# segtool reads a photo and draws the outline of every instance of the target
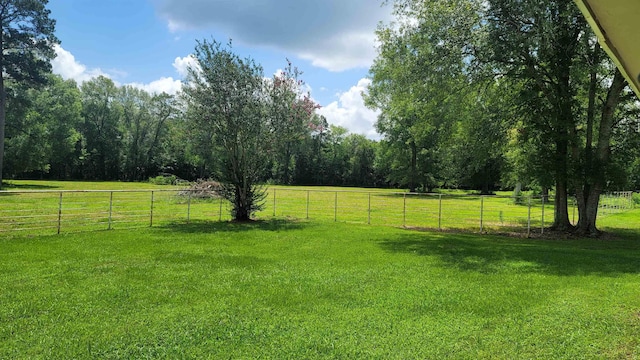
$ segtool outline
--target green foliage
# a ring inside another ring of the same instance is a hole
[[[140,181],[159,173],[180,170],[175,159],[180,159],[188,165],[190,159],[185,159],[185,141],[178,125],[179,114],[173,97],[166,94],[153,95],[130,86],[118,87],[109,79],[101,77],[83,83],[80,90],[73,80],[63,81],[60,76],[50,75],[48,84],[40,88],[30,88],[16,84],[9,87],[7,114],[8,118],[6,174],[10,176],[67,179],[113,180]],[[194,178],[192,172],[186,173]]]
[[[269,140],[270,128],[265,116],[266,110],[262,68],[250,58],[243,59],[234,53],[229,43],[226,47],[215,41],[205,40],[197,43],[195,55],[199,67],[189,69],[189,75],[184,90],[185,98],[188,104],[190,120],[200,128],[211,133],[211,144],[217,151],[219,162],[219,169],[217,179],[222,185],[221,194],[232,203],[234,217],[238,220],[248,221],[254,212],[262,208],[265,193],[258,185],[269,159],[268,155],[272,145]]]
[[[89,179],[94,178],[108,180],[118,179],[121,172],[123,145],[123,135],[120,123],[123,110],[123,104],[117,101],[118,95],[118,89],[112,80],[103,76],[99,76],[82,84],[81,88],[82,94],[84,124],[82,128],[84,139],[84,176]]]
[[[8,88],[10,95],[7,108],[7,114],[8,124],[7,129],[5,173],[10,176],[18,174],[32,174],[39,176],[43,174],[52,173],[61,178],[71,177],[74,169],[79,163],[76,147],[81,140],[81,135],[78,130],[82,121],[81,114],[81,96],[76,84],[73,80],[63,81],[61,77],[56,75],[50,75],[48,84],[38,89],[27,89],[21,86]]]
[[[155,177],[149,178],[149,182],[155,185],[176,185],[177,181],[178,178],[174,175],[160,175]]]
[[[122,126],[124,155],[123,176],[124,180],[135,181],[140,180],[161,170],[163,160],[161,155],[163,140],[167,137],[169,122],[174,119],[177,113],[173,97],[164,93],[157,95],[151,95],[142,90],[126,86],[119,89],[119,101],[122,105]]]
[[[575,4],[570,1],[550,1],[524,2],[508,0],[489,1],[488,13],[490,57],[494,64],[511,78],[521,81],[520,95],[521,131],[527,134],[521,138],[538,162],[536,178],[543,187],[551,174],[556,190],[556,207],[554,227],[560,229],[571,228],[567,212],[568,193],[576,193],[580,217],[578,224],[579,231],[595,234],[597,209],[601,193],[608,184],[620,183],[622,170],[611,158],[612,133],[615,128],[628,121],[619,111],[626,99],[624,79],[602,52],[595,37]]]
[[[51,68],[50,60],[55,57],[54,47],[59,41],[55,36],[55,20],[49,18],[50,12],[46,7],[48,0],[2,0],[0,4],[1,10],[0,15],[1,33],[0,50],[2,54],[0,58],[0,69],[2,73],[0,77],[0,188],[2,188],[4,151],[5,147],[6,103],[7,94],[6,89],[7,83],[13,82],[19,85],[36,85],[45,83]],[[19,146],[25,146],[24,141]]]
[[[294,181],[293,177],[297,159],[301,156],[303,140],[310,135],[310,126],[315,115],[315,110],[320,107],[311,99],[310,94],[302,91],[304,83],[300,78],[301,73],[289,60],[286,68],[280,73],[275,74],[267,84],[267,110],[273,137],[274,149],[273,147],[274,158],[273,179],[282,184],[290,184]]]
[[[383,161],[391,171],[389,180],[415,191],[420,187],[430,189],[436,186],[439,180],[457,171],[450,171],[447,175],[443,163],[451,158],[448,153],[456,122],[464,116],[466,97],[469,90],[469,51],[475,35],[473,30],[481,26],[479,15],[480,3],[471,1],[451,1],[439,2],[395,1],[396,22],[382,27],[376,32],[380,43],[378,56],[370,70],[372,82],[365,97],[366,106],[382,111],[375,128],[384,136],[384,154],[390,158]]]

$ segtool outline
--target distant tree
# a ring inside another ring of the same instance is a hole
[[[80,92],[74,80],[63,80],[59,75],[50,75],[50,80],[45,87],[25,89],[25,86],[8,89],[10,94],[7,105],[7,117],[13,120],[7,124],[6,141],[6,150],[7,158],[5,162],[6,173],[12,175],[35,175],[43,177],[68,178],[72,173],[74,167],[79,165],[79,155],[75,149],[82,138],[77,129],[81,123],[81,101]]]
[[[320,185],[325,183],[325,176],[327,172],[327,163],[329,125],[325,117],[315,113],[311,118],[307,128],[307,133],[305,134],[300,146],[300,150],[296,158],[294,178],[293,183],[297,185]]]
[[[347,176],[345,180],[345,185],[370,187],[375,186],[377,180],[374,167],[375,161],[377,142],[367,139],[365,136],[357,134],[349,134],[344,140],[345,151],[349,156],[347,172]]]
[[[446,150],[450,155],[449,160],[452,166],[453,174],[448,174],[448,179],[460,186],[480,189],[482,194],[490,194],[500,182],[506,161],[505,156],[509,127],[513,121],[515,108],[512,103],[512,95],[508,87],[504,86],[498,81],[492,79],[487,82],[478,81],[469,85],[468,91],[460,94],[462,109],[454,125],[455,129]]]
[[[152,95],[143,90],[129,86],[125,86],[119,89],[119,101],[122,107],[122,121],[124,158],[123,171],[124,179],[130,181],[137,181],[144,180],[158,172],[161,166],[161,146],[168,130],[167,122],[176,112],[173,103],[173,97],[165,93],[157,95]]]
[[[84,142],[83,167],[84,178],[96,180],[115,180],[120,178],[123,148],[123,128],[121,124],[122,112],[122,104],[118,98],[119,90],[115,85],[112,80],[103,76],[98,77],[83,83],[81,87],[83,114],[84,122],[81,128]]]
[[[462,110],[460,98],[464,98],[468,82],[470,51],[468,44],[480,22],[478,13],[481,6],[479,1],[459,0],[436,1],[398,0],[394,2],[396,21],[377,30],[379,44],[378,55],[370,69],[371,84],[365,97],[365,102],[368,107],[381,111],[375,128],[384,136],[383,154],[391,157],[387,162],[392,171],[390,181],[406,186],[413,192],[419,187],[432,188],[440,176],[440,166],[443,154],[442,147],[451,135],[452,126],[460,115]]]
[[[0,69],[2,73],[0,77],[0,190],[2,186],[2,174],[4,153],[6,92],[5,83],[9,81],[21,83],[38,84],[44,83],[47,79],[45,75],[51,71],[50,59],[55,58],[54,45],[60,41],[54,36],[55,27],[55,20],[49,18],[50,12],[46,7],[48,0],[0,0],[0,23],[2,27],[0,37]]]
[[[344,185],[348,174],[349,162],[349,155],[344,145],[344,141],[348,134],[348,130],[342,126],[330,125],[328,130],[325,134],[326,147],[324,151],[324,158],[325,170],[324,179],[322,183],[326,185],[332,185],[337,186]]]
[[[7,94],[6,115],[10,120],[6,126],[5,137],[5,148],[4,175],[8,177],[19,176],[31,172],[43,172],[47,171],[46,152],[46,127],[42,122],[41,116],[35,103],[38,96],[38,91],[29,88],[24,84],[13,84],[6,87]]]
[[[80,165],[80,146],[82,137],[79,130],[82,123],[82,106],[80,90],[74,80],[63,80],[59,75],[52,75],[50,83],[42,93],[37,104],[40,108],[40,112],[44,118],[44,122],[48,125],[48,132],[49,142],[46,148],[48,161],[50,166],[49,177],[64,179],[71,177],[75,168]]]
[[[166,122],[166,135],[162,143],[161,162],[161,171],[173,174],[180,178],[190,180],[195,180],[199,178],[208,178],[198,170],[199,158],[197,154],[200,148],[195,141],[199,132],[186,115],[180,97],[176,97],[174,107],[175,113],[170,121]]]
[[[262,68],[249,58],[243,59],[233,52],[230,42],[226,47],[214,40],[204,40],[197,43],[194,55],[198,63],[198,68],[191,67],[183,90],[188,103],[191,119],[211,135],[212,142],[216,149],[219,162],[217,177],[223,186],[222,195],[232,203],[232,215],[236,221],[249,221],[252,215],[263,207],[266,194],[264,190],[258,183],[268,162],[269,144],[269,131],[265,105],[265,87]]]
[[[276,181],[283,184],[291,184],[295,172],[296,160],[300,155],[304,141],[309,135],[310,126],[316,110],[319,107],[303,89],[304,83],[300,78],[301,72],[288,61],[287,66],[283,71],[275,74],[268,84],[268,110],[270,126],[273,132],[273,142],[276,146],[274,150],[274,167],[273,176]]]

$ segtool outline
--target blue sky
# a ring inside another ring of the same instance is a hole
[[[56,33],[61,42],[54,64],[54,72],[81,82],[99,75],[109,76],[119,85],[130,84],[154,92],[165,91],[173,93],[179,90],[181,80],[197,39],[211,38],[225,42],[231,38],[236,52],[243,56],[251,56],[264,67],[265,75],[269,76],[286,66],[287,57],[303,72],[302,78],[311,89],[312,97],[322,105],[321,112],[330,123],[346,127],[352,132],[378,138],[373,128],[377,113],[364,107],[360,94],[366,89],[368,69],[375,55],[375,28],[380,21],[389,22],[391,7],[383,7],[378,0],[102,0],[50,0],[48,6],[57,22]]]

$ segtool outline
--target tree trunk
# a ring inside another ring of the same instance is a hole
[[[565,231],[570,230],[572,226],[569,219],[568,210],[567,181],[558,180],[556,184],[556,192],[554,202],[554,222],[551,228],[557,231]]]
[[[243,192],[241,188],[237,187],[236,190],[236,201],[234,215],[234,221],[250,221],[250,207],[247,200],[247,194]]]
[[[290,185],[291,181],[290,180],[290,169],[291,155],[290,144],[288,141],[285,146],[285,150],[284,157],[282,161],[283,171],[283,176],[282,180],[283,184],[288,185]]]
[[[489,183],[486,178],[486,176],[483,176],[483,182],[481,191],[481,195],[490,195],[491,193],[489,187]]]
[[[4,74],[0,74],[0,190],[2,190],[3,170],[3,166],[5,139],[5,130],[6,114],[5,110],[6,106],[6,91],[4,81]],[[0,71],[4,72],[4,51],[0,51]],[[0,50],[4,48],[4,30],[0,36]]]
[[[577,228],[577,232],[584,235],[597,236],[599,232],[596,226],[597,216],[599,204],[599,201],[602,190],[601,188],[594,186],[589,193],[587,198],[581,209],[579,206],[579,220]]]
[[[6,106],[6,91],[4,83],[4,78],[2,74],[0,74],[0,190],[2,190],[3,170],[3,165],[5,137],[5,122],[6,114],[5,110]],[[2,63],[1,56],[0,54],[0,64]],[[0,44],[0,48],[2,48],[1,43]],[[0,69],[3,67],[0,65]]]
[[[552,67],[553,76],[558,82],[552,86],[551,99],[552,104],[555,103],[556,112],[554,141],[556,146],[555,173],[556,187],[554,219],[552,229],[559,231],[567,231],[573,229],[568,214],[569,156],[569,152],[572,138],[571,134],[576,122],[573,111],[573,105],[574,97],[572,87],[571,75],[577,48],[576,42],[580,32],[576,32],[572,27],[573,18],[568,8],[572,5],[570,1],[561,1],[556,3],[559,23],[554,24],[555,28],[554,32],[557,37],[551,41],[555,42],[554,51],[555,63]]]
[[[610,153],[610,142],[614,124],[614,116],[615,110],[620,101],[622,92],[626,86],[626,82],[620,71],[617,68],[608,92],[602,112],[598,135],[598,141],[595,151],[592,155],[592,164],[582,180],[582,194],[587,197],[582,199],[582,206],[579,202],[579,220],[577,231],[581,234],[593,236],[597,236],[599,232],[596,225],[600,196],[603,190],[606,179],[605,172],[605,168],[609,161]]]
[[[490,175],[491,171],[489,170],[490,166],[486,163],[481,170],[482,186],[481,193],[483,195],[491,195],[490,182]]]
[[[567,177],[568,173],[567,159],[568,151],[568,142],[566,138],[556,140],[556,192],[554,202],[554,221],[551,229],[558,231],[566,231],[572,228],[572,226],[569,220],[567,199],[568,201],[568,181]]]
[[[416,191],[416,186],[417,164],[417,148],[416,143],[412,141],[410,145],[411,151],[411,161],[409,179],[409,192],[411,193],[415,193]]]

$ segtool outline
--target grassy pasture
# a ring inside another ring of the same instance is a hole
[[[380,359],[435,358],[560,359],[591,358],[631,359],[640,357],[640,210],[605,217],[602,224],[618,234],[618,238],[605,240],[540,240],[481,235],[423,232],[383,226],[323,221],[272,220],[248,224],[200,221],[161,224],[152,228],[0,239],[0,359],[37,358],[279,358],[367,358]]]
[[[532,232],[539,232],[543,224],[549,224],[553,211],[552,204],[548,203],[543,207],[540,199],[533,199],[529,207],[529,198],[523,198],[522,204],[515,204],[512,198],[506,193],[495,196],[480,197],[458,192],[449,192],[433,195],[406,195],[396,190],[331,188],[327,187],[303,187],[289,188],[270,186],[268,190],[265,209],[256,215],[258,219],[308,219],[316,221],[324,221],[414,227],[418,228],[471,230],[475,232],[516,231],[523,233],[530,227]],[[179,195],[175,187],[135,183],[12,181],[8,192],[0,193],[0,234],[31,234],[36,235],[98,230],[137,228],[176,222],[223,220],[229,220],[228,203],[215,199],[190,199]]]

